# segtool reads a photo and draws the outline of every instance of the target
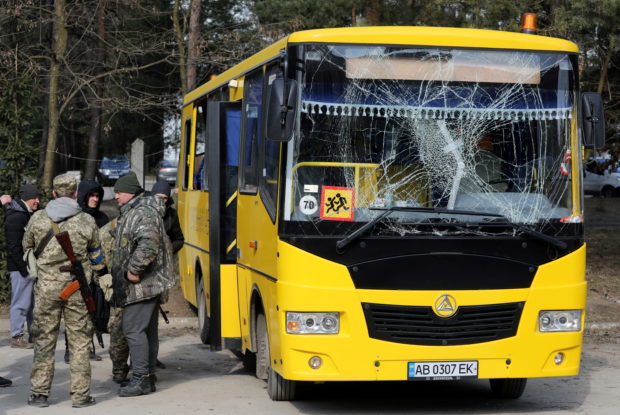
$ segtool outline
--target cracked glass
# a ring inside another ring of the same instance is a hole
[[[347,234],[346,223],[371,221],[383,214],[382,226],[371,232],[403,235],[429,231],[437,234],[472,231],[472,224],[506,222],[541,229],[549,222],[578,222],[581,216],[573,216],[571,174],[571,136],[575,119],[576,57],[565,53],[380,46],[306,45],[299,106],[298,133],[288,147],[283,217],[285,221],[306,223],[305,231],[315,228],[318,233]],[[321,228],[327,221],[333,225]],[[485,233],[479,226],[475,232]]]

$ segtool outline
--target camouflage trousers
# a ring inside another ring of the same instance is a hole
[[[129,367],[127,363],[129,356],[129,347],[125,336],[122,329],[122,308],[112,307],[110,309],[110,318],[108,322],[108,329],[110,336],[109,353],[113,366],[113,376],[122,378],[126,377]]]
[[[74,403],[86,401],[90,395],[91,373],[90,359],[91,343],[94,327],[79,290],[72,294],[65,303],[58,295],[68,283],[60,281],[48,281],[39,279],[35,285],[35,300],[32,333],[35,340],[33,365],[31,375],[31,393],[49,396],[54,374],[56,345],[59,332],[60,321],[64,318],[69,350],[71,354],[70,367],[70,390],[71,398]]]

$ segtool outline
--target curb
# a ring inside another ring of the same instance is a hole
[[[198,317],[169,317],[169,324],[167,324],[160,319],[159,328],[162,329],[167,329],[172,328],[176,329],[189,328],[198,328]]]
[[[599,323],[593,322],[595,323],[586,323],[585,328],[585,330],[594,330],[592,331],[601,330],[607,330],[611,329],[620,328],[620,323],[616,322],[605,322]]]
[[[198,317],[169,317],[169,324],[167,324],[162,320],[160,318],[159,329],[175,329],[194,328],[198,327]],[[4,333],[8,332],[10,327],[10,323],[8,319],[0,319],[0,332]]]

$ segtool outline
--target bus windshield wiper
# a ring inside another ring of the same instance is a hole
[[[382,220],[395,211],[419,212],[438,213],[458,215],[481,216],[500,218],[506,221],[500,224],[510,226],[526,234],[547,242],[556,247],[563,249],[567,249],[567,244],[559,239],[534,229],[528,225],[510,222],[508,218],[503,215],[499,214],[467,210],[454,210],[437,207],[401,207],[393,206],[389,208],[370,208],[370,210],[383,210],[383,212],[341,240],[337,241],[336,246],[339,250],[344,248],[365,232],[373,227]]]
[[[376,224],[395,211],[419,212],[438,213],[444,213],[460,215],[486,216],[504,218],[504,216],[499,214],[481,212],[466,210],[455,210],[437,207],[405,207],[394,206],[387,208],[370,208],[370,210],[383,210],[383,212],[341,240],[337,241],[336,245],[337,249],[342,249],[345,247],[369,229],[375,226]]]
[[[528,235],[539,239],[549,243],[554,246],[561,249],[566,249],[568,245],[564,241],[552,236],[536,230],[529,226],[524,224],[514,223],[507,220],[504,224],[512,227]]]

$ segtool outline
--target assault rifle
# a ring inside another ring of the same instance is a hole
[[[69,271],[74,275],[75,279],[66,287],[60,292],[60,298],[66,301],[74,293],[79,289],[82,297],[92,320],[94,326],[96,327],[95,316],[96,305],[89,285],[86,278],[82,264],[75,256],[69,234],[65,231],[54,234],[57,240],[72,264],[67,267],[61,267],[61,271]],[[100,345],[103,349],[104,345],[102,335],[97,329],[95,333]]]

